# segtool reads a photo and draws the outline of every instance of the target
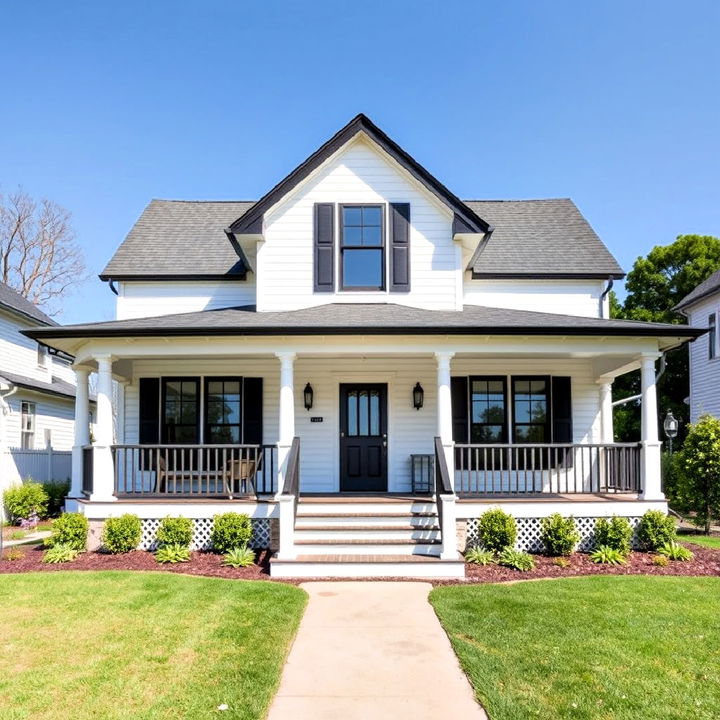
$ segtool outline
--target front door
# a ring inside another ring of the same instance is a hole
[[[387,491],[387,384],[340,384],[340,491],[359,492]]]

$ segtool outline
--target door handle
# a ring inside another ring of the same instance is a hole
[[[345,436],[345,433],[342,431],[341,430],[340,435],[341,438]]]

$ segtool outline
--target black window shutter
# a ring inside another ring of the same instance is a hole
[[[335,205],[331,203],[315,203],[314,208],[314,292],[334,292],[334,225]]]
[[[571,378],[559,376],[557,377],[552,377],[552,442],[557,443],[572,443],[573,439],[572,416]]]
[[[246,377],[244,381],[243,410],[243,443],[248,444],[262,444],[263,438],[263,379]]]
[[[469,410],[468,381],[468,377],[451,377],[451,400],[453,423],[453,441],[456,443],[465,444],[469,442],[469,429],[468,416]]]
[[[159,378],[140,378],[139,383],[139,444],[157,444],[159,440],[160,412],[159,406],[160,384]]]
[[[406,292],[410,290],[410,203],[390,203],[390,290],[397,292]]]

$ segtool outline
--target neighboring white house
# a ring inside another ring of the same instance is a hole
[[[68,479],[70,475],[70,457],[74,436],[75,378],[69,357],[51,354],[47,347],[23,335],[21,331],[41,325],[55,328],[56,323],[33,304],[7,285],[0,283],[0,489],[30,475],[39,481]]]
[[[622,270],[571,200],[461,201],[362,114],[357,116],[257,202],[151,201],[100,277],[117,293],[117,321],[36,329],[27,335],[74,357],[78,388],[71,506],[89,516],[96,533],[105,517],[132,511],[143,517],[143,547],[150,546],[159,519],[170,513],[195,517],[195,546],[207,545],[213,514],[235,508],[253,516],[256,546],[278,547],[271,573],[284,576],[353,575],[459,576],[465,571],[457,553],[472,541],[481,511],[499,505],[518,517],[521,547],[538,548],[541,518],[555,511],[575,516],[587,547],[596,517],[617,514],[636,520],[649,508],[667,509],[661,489],[655,368],[661,353],[701,334],[690,327],[608,319],[607,290]],[[614,377],[641,368],[644,430],[637,443],[614,443],[610,390]],[[96,443],[90,446],[87,425],[87,377],[98,371]],[[117,404],[118,432],[113,436],[112,379],[123,386]]]
[[[720,319],[720,269],[701,283],[678,304],[675,309],[687,317],[689,326],[705,331],[704,335],[689,347],[690,421],[695,423],[702,414],[711,414],[720,419],[720,344],[718,340],[718,323]]]

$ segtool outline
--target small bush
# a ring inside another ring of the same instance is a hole
[[[65,499],[69,493],[70,489],[70,480],[64,481],[56,481],[44,483],[43,486],[48,497],[47,508],[45,517],[56,517],[61,514],[64,506]]]
[[[672,541],[665,544],[657,550],[659,554],[668,558],[668,560],[685,562],[693,559],[694,554],[687,548],[675,541]]]
[[[192,541],[193,529],[193,521],[189,518],[168,516],[162,520],[156,534],[156,538],[159,546],[168,545],[178,545],[188,549]]]
[[[575,522],[572,517],[564,518],[559,513],[555,513],[545,518],[541,522],[542,527],[541,538],[545,548],[546,553],[551,556],[566,556],[571,554],[580,540],[580,536],[576,529]]]
[[[9,561],[16,561],[21,559],[24,557],[24,553],[18,548],[11,548],[4,554],[3,559]]]
[[[605,547],[614,549],[626,556],[630,554],[633,532],[633,530],[627,518],[623,517],[613,516],[609,521],[605,518],[601,518],[596,521],[595,528],[595,544],[596,548]]]
[[[639,523],[638,530],[638,540],[641,547],[645,550],[650,551],[654,551],[666,544],[675,540],[676,534],[676,527],[673,518],[658,510],[648,510],[642,517]]]
[[[19,540],[23,539],[27,536],[27,532],[23,530],[16,530],[9,533],[9,540]]]
[[[255,562],[255,551],[245,545],[241,547],[237,547],[232,549],[225,554],[222,564],[228,566],[236,568],[239,567],[247,567],[253,565]]]
[[[136,548],[140,544],[142,530],[141,526],[141,522],[138,516],[133,514],[125,514],[121,516],[109,518],[105,522],[102,534],[102,545],[109,552],[113,554],[127,553]]]
[[[483,548],[473,547],[466,552],[465,557],[466,562],[485,566],[495,562],[495,554],[491,551]]]
[[[664,567],[668,566],[670,562],[667,556],[663,555],[658,555],[653,558],[652,562],[654,566]]]
[[[534,558],[529,554],[509,547],[506,547],[500,554],[498,558],[498,564],[523,572],[533,570],[535,566]]]
[[[506,548],[513,547],[517,536],[517,529],[515,519],[510,515],[498,508],[489,510],[482,514],[479,519],[478,526],[478,536],[482,547],[495,552],[500,552]]]
[[[177,563],[188,562],[190,559],[190,551],[188,547],[180,544],[173,543],[162,545],[155,553],[155,558],[157,562],[162,564],[169,563]]]
[[[252,536],[252,522],[248,515],[232,512],[215,515],[211,537],[213,549],[217,552],[225,554],[247,546]]]
[[[67,543],[57,543],[44,552],[42,560],[44,563],[55,564],[70,562],[74,561],[78,554],[78,550]]]
[[[89,524],[87,518],[83,515],[79,513],[64,513],[52,522],[51,529],[51,535],[43,541],[46,547],[54,547],[57,545],[66,545],[78,552],[82,552],[86,550]]]
[[[570,561],[565,557],[560,556],[553,559],[553,565],[562,568],[566,568],[570,567]]]
[[[626,565],[626,554],[616,548],[605,545],[600,545],[589,555],[592,561],[599,564],[620,565]]]
[[[31,481],[27,481],[22,484],[13,486],[5,490],[4,495],[4,502],[8,515],[15,520],[26,519],[34,514],[38,516],[45,516],[48,504],[48,495],[43,485]]]

